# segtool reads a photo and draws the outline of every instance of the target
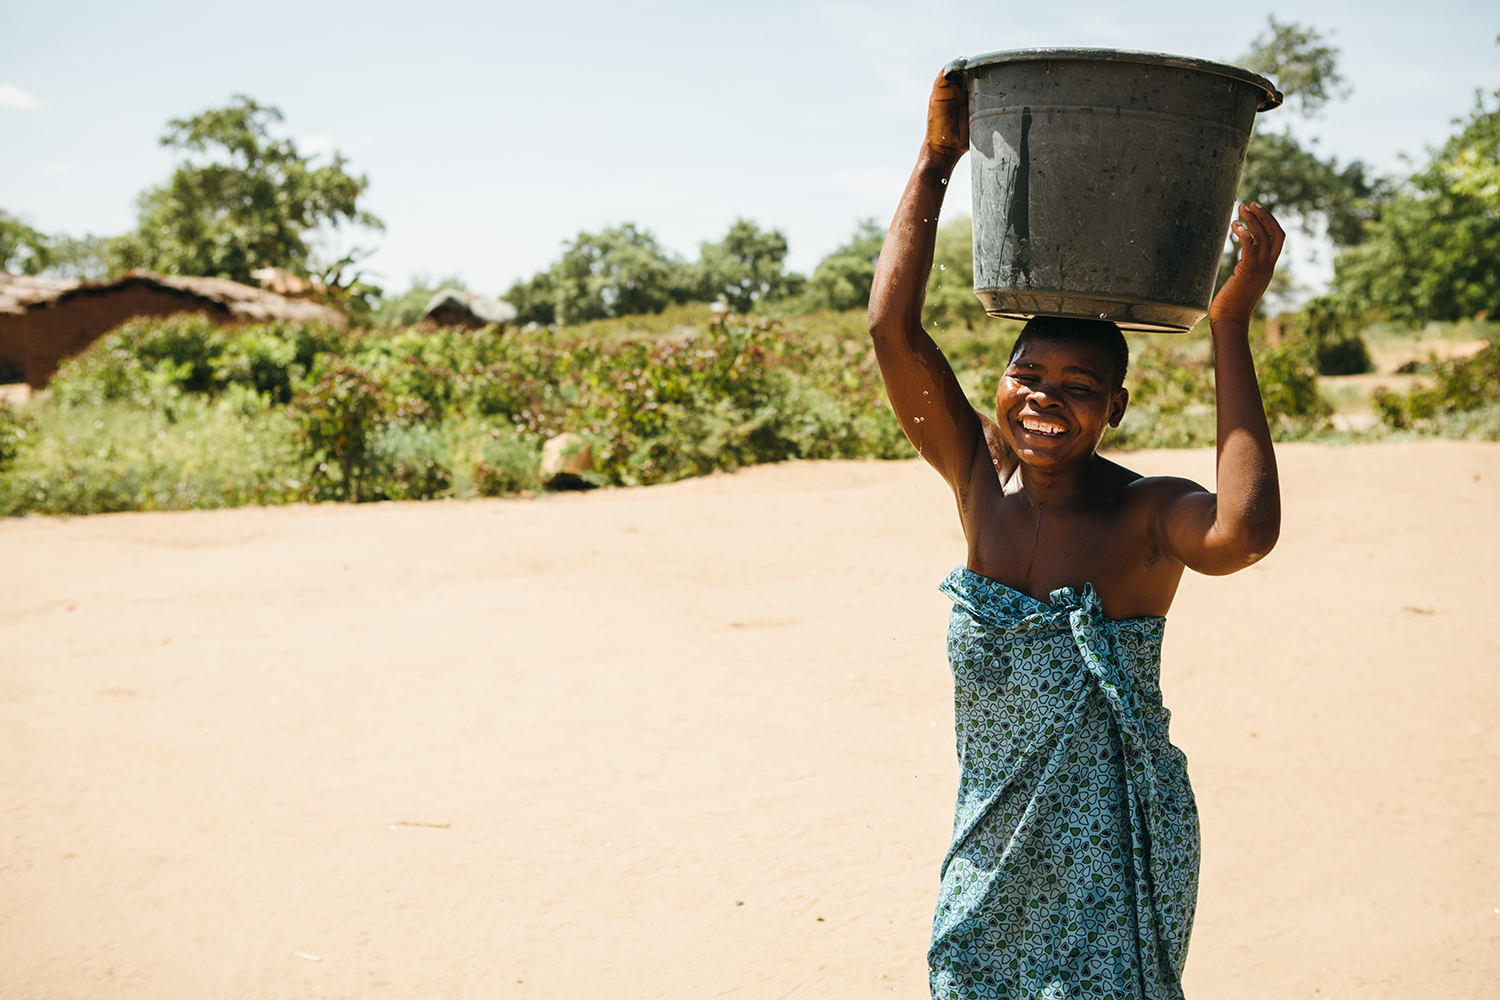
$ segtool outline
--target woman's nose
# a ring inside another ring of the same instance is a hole
[[[1032,401],[1039,405],[1060,405],[1059,397],[1056,388],[1046,383],[1040,383],[1032,387],[1029,394]]]

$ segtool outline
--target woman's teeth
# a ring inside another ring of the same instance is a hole
[[[1031,432],[1049,435],[1059,435],[1064,433],[1064,428],[1049,424],[1023,419],[1021,424],[1026,430]]]

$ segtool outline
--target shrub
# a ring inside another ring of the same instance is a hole
[[[1302,435],[1325,425],[1333,409],[1319,392],[1315,365],[1306,342],[1294,342],[1263,352],[1257,363],[1262,401],[1273,433],[1277,438]]]
[[[452,471],[447,462],[448,444],[439,430],[431,425],[387,423],[374,432],[370,444],[370,459],[376,475],[368,487],[371,494],[388,500],[426,500],[442,495],[452,486]]]
[[[484,444],[482,456],[475,466],[474,481],[476,491],[479,495],[493,497],[540,488],[540,450],[537,439],[518,435],[496,436]]]
[[[281,503],[296,499],[301,488],[299,459],[289,441],[291,428],[279,410],[268,410],[252,420],[218,407],[200,408],[196,414],[174,421],[160,411],[144,410],[126,401],[68,407],[33,402],[37,432],[26,435],[27,447],[0,477],[0,516],[29,513],[80,514],[135,510],[173,510]]]
[[[387,392],[366,370],[332,360],[316,369],[308,387],[294,398],[288,410],[297,427],[296,436],[313,465],[308,482],[308,492],[316,499],[340,499],[358,502],[378,498],[374,490],[375,456],[371,450],[377,433],[385,424]]]
[[[1373,362],[1368,346],[1362,337],[1353,335],[1337,339],[1323,341],[1317,344],[1315,351],[1317,374],[1331,376],[1363,374],[1373,370]]]
[[[1430,384],[1413,386],[1404,397],[1382,386],[1375,390],[1373,400],[1376,411],[1386,425],[1399,429],[1410,428],[1450,436],[1495,439],[1497,419],[1494,411],[1500,411],[1500,335],[1491,334],[1480,351],[1470,357],[1441,360],[1434,355],[1431,359],[1432,380]]]
[[[1215,439],[1213,371],[1207,360],[1174,350],[1161,343],[1154,341],[1136,352],[1126,381],[1132,395],[1120,427],[1107,432],[1104,443],[1107,447],[1126,449],[1171,447],[1198,447],[1212,444]]]
[[[34,421],[19,410],[4,402],[0,402],[0,472],[4,470],[14,463],[27,443],[28,434],[34,432]]]

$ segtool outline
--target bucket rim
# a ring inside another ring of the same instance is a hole
[[[1262,113],[1282,106],[1284,96],[1268,78],[1238,66],[1188,56],[1123,49],[1071,47],[1036,47],[995,51],[971,57],[957,57],[944,68],[944,76],[950,78],[970,70],[1003,63],[1042,61],[1095,61],[1167,66],[1215,74],[1253,85],[1265,92],[1256,109]]]

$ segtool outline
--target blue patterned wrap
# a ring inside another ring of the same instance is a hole
[[[1164,617],[1107,620],[1092,585],[1052,591],[1049,605],[960,566],[940,587],[954,602],[947,645],[954,679],[957,747],[961,773],[952,844],[944,860],[929,958],[932,995],[940,1000],[1104,999],[1165,1000],[1183,997],[1180,981],[1192,924],[1199,867],[1198,820],[1183,753],[1171,744],[1158,682]]]

